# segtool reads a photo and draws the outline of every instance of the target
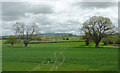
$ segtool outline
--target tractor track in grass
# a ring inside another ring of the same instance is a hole
[[[60,67],[64,62],[65,61],[65,57],[63,51],[65,50],[65,47],[62,51],[58,52],[58,56],[56,51],[54,54],[54,57],[55,59],[53,64],[49,71],[46,73],[49,73],[54,70],[57,70],[59,66]],[[30,71],[26,73],[30,73],[34,71],[39,71],[42,67],[43,64],[46,65],[50,64],[49,61],[45,64],[43,60],[42,63],[41,63],[34,67],[31,71]],[[62,61],[59,62],[59,61],[58,57],[61,56],[62,56]]]

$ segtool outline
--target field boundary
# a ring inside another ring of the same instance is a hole
[[[52,42],[30,42],[30,44],[34,44],[45,43],[63,43],[76,42],[85,42],[83,41],[54,41]]]

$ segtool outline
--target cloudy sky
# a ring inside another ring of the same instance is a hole
[[[79,34],[79,28],[83,27],[82,26],[82,23],[88,19],[89,17],[94,16],[102,16],[109,17],[115,26],[118,26],[118,7],[117,2],[89,2],[71,1],[50,1],[50,0],[48,1],[30,2],[3,2],[2,5],[2,35],[7,36],[5,35],[10,35],[14,34],[13,29],[13,24],[15,24],[15,22],[20,21],[18,22],[23,22],[30,25],[34,22],[35,22],[39,25],[41,33],[68,33]]]

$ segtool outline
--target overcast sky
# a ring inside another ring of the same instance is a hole
[[[118,7],[117,2],[88,2],[70,1],[40,1],[38,2],[3,2],[2,5],[2,33],[3,31],[2,35],[7,36],[5,35],[10,35],[14,34],[14,33],[12,28],[14,23],[18,21],[23,22],[30,25],[34,22],[36,22],[39,26],[42,34],[43,33],[68,33],[79,34],[79,28],[83,27],[82,26],[82,23],[92,16],[100,16],[109,17],[113,23],[113,25],[118,26]]]

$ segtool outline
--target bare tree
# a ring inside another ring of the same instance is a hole
[[[33,38],[37,35],[39,34],[39,29],[37,24],[35,23],[34,23],[31,25],[26,25],[25,23],[21,22],[16,22],[16,24],[14,26],[16,31],[16,35],[20,37],[19,39],[22,39],[24,43],[25,47],[28,47],[28,45]]]
[[[111,21],[108,17],[98,16],[94,16],[90,18],[88,18],[90,19],[83,23],[82,31],[83,29],[84,33],[89,35],[95,43],[96,44],[95,47],[99,47],[99,43],[101,40],[103,38],[107,36],[107,34],[111,34],[113,32],[112,28],[113,30],[113,26]]]

